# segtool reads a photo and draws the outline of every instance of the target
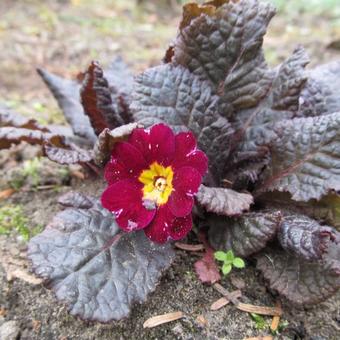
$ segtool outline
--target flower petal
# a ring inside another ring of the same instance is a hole
[[[118,162],[117,159],[113,159],[111,158],[107,163],[104,170],[104,177],[106,181],[110,184],[112,184],[120,180],[124,179],[129,178],[129,174],[125,167],[122,163]]]
[[[156,209],[148,209],[143,205],[142,198],[142,185],[135,180],[131,179],[126,179],[114,183],[107,188],[102,195],[101,200],[103,207],[115,214],[118,225],[124,230],[128,232],[145,228],[151,221],[155,215]]]
[[[183,217],[191,213],[194,204],[194,200],[192,196],[187,195],[187,194],[180,191],[174,191],[171,195],[168,202],[169,208],[173,214],[177,217]]]
[[[164,124],[157,124],[152,127],[150,131],[151,156],[151,161],[156,161],[162,165],[168,166],[172,160],[174,156],[175,150],[175,137],[173,132],[170,127]]]
[[[190,196],[192,196],[198,192],[198,189],[202,181],[202,177],[200,173],[194,168],[192,167],[186,166],[180,168],[175,171],[173,180],[173,184],[174,190],[184,193]]]
[[[155,217],[151,223],[148,227],[144,229],[146,236],[153,241],[159,243],[164,243],[172,239],[177,240],[181,239],[191,230],[192,226],[192,218],[190,214],[182,218],[178,218],[172,214],[169,209],[168,205],[162,205],[158,210]]]
[[[204,152],[203,152],[199,150],[195,150],[190,153],[189,154],[182,158],[177,157],[176,153],[176,158],[173,163],[173,165],[174,169],[179,168],[186,166],[188,166],[194,168],[203,176],[205,175],[208,169],[208,159]]]
[[[176,157],[178,154],[178,156],[183,158],[196,149],[197,144],[196,143],[196,139],[192,132],[179,132],[175,137],[175,141]]]
[[[140,151],[136,147],[129,143],[125,142],[118,142],[115,146],[112,152],[110,161],[106,164],[104,175],[106,180],[110,185],[119,180],[133,177],[137,177],[143,169],[147,168],[148,166],[145,159]]]
[[[189,166],[194,168],[203,176],[207,172],[208,166],[208,159],[206,155],[201,151],[197,149],[196,141],[195,137],[192,132],[181,132],[175,136],[175,158],[173,164],[173,168],[179,168],[185,166]]]
[[[166,166],[170,165],[175,153],[175,137],[172,131],[169,127],[164,124],[157,124],[152,127],[149,132],[142,129],[135,129],[132,133],[128,141],[140,150],[140,151],[145,157],[149,164],[153,162],[157,162],[162,165]]]
[[[191,167],[183,167],[175,171],[173,182],[173,187],[174,189],[170,197],[168,202],[170,210],[175,216],[179,217],[183,217],[189,214],[193,207],[194,202],[193,195],[196,194],[201,183],[202,179],[201,174],[195,169]]]
[[[175,218],[170,226],[169,234],[172,240],[179,240],[184,238],[190,231],[192,228],[192,217],[191,213],[187,215],[187,216],[179,218]]]
[[[150,140],[150,131],[145,130],[141,128],[137,128],[135,129],[134,129],[130,136],[128,141],[134,146],[145,156],[149,154],[150,152],[149,144]]]

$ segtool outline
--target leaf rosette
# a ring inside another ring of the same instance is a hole
[[[66,138],[30,120],[16,119],[1,108],[0,148],[23,140],[44,145],[46,156],[63,163],[79,162],[103,167],[108,186],[102,197],[103,208],[98,202],[78,195],[64,198],[66,205],[74,207],[59,214],[42,234],[32,239],[29,254],[36,272],[47,280],[56,292],[59,299],[66,301],[72,313],[87,319],[107,321],[127,316],[132,302],[145,300],[147,293],[153,289],[161,271],[170,265],[173,255],[170,243],[156,244],[184,237],[192,228],[192,210],[195,198],[198,225],[208,226],[208,241],[218,251],[229,251],[243,258],[254,256],[270,287],[294,303],[308,305],[322,301],[337,291],[340,285],[339,236],[335,227],[339,225],[338,208],[340,184],[340,111],[339,88],[340,62],[334,62],[306,72],[309,59],[301,45],[278,67],[270,69],[265,61],[262,45],[268,24],[275,13],[273,6],[257,0],[214,0],[202,5],[186,4],[177,36],[166,53],[163,64],[146,70],[134,79],[119,59],[104,71],[95,61],[76,81],[66,80],[41,70],[41,75],[55,96],[72,128],[71,135]],[[216,282],[219,278],[211,247],[205,242],[206,254],[194,265],[203,282]],[[122,236],[117,237],[119,228],[124,229]],[[122,287],[129,287],[125,295]]]

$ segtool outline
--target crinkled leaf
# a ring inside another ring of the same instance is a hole
[[[229,218],[215,215],[209,217],[208,222],[210,226],[209,233],[209,242],[215,249],[222,250],[232,249],[236,256],[246,257],[263,249],[269,241],[275,237],[279,228],[281,221],[281,213],[277,211],[278,212],[265,212],[247,213],[237,218]]]
[[[112,150],[115,143],[127,139],[132,132],[135,128],[140,127],[137,123],[132,123],[124,125],[119,127],[112,130],[107,129],[107,128],[102,131],[98,137],[98,139],[94,147],[94,159],[95,163],[99,166],[103,166],[109,158]]]
[[[74,144],[70,144],[67,148],[55,146],[47,142],[44,146],[44,151],[47,157],[51,160],[56,162],[60,164],[73,164],[90,162],[93,158],[93,155],[91,151],[83,149],[79,147]]]
[[[65,79],[39,68],[38,72],[56,99],[65,116],[67,121],[73,129],[74,134],[88,139],[93,143],[95,142],[96,138],[88,117],[84,113],[84,111],[80,102],[80,83],[76,81]]]
[[[78,192],[71,191],[59,197],[58,202],[60,204],[66,207],[80,208],[84,209],[88,209],[92,207],[94,203],[93,204],[93,199],[86,195]]]
[[[173,47],[174,53],[173,62],[184,66],[203,80],[208,80],[214,88],[220,92],[225,102],[231,103],[234,109],[254,106],[267,92],[271,83],[271,78],[265,63],[262,51],[263,36],[266,32],[266,28],[275,11],[271,5],[253,0],[242,0],[238,1],[214,1],[201,6],[190,4],[184,7],[184,13],[178,36]]]
[[[298,258],[293,255],[286,252],[277,247],[269,249],[257,256],[257,268],[262,271],[265,278],[269,283],[270,288],[287,298],[292,304],[309,305],[324,301],[327,298],[335,293],[340,288],[340,248],[338,244],[332,242],[329,247],[328,253],[322,261],[307,261],[302,258]]]
[[[67,209],[57,214],[52,221],[42,233],[32,239],[29,244],[28,256],[32,262],[33,269],[55,292],[57,299],[67,304],[70,313],[83,319],[104,322],[121,319],[129,314],[132,304],[145,301],[148,293],[154,290],[163,270],[167,269],[174,258],[174,252],[170,244],[160,245],[153,243],[144,235],[143,231],[119,234],[119,229],[111,213],[101,207],[97,201],[91,209]]]
[[[340,228],[340,195],[334,192],[331,192],[323,197],[319,200],[312,199],[306,202],[298,202],[291,199],[291,195],[286,192],[281,192],[276,191],[272,192],[266,192],[256,200],[268,208],[283,209],[291,213],[294,213],[306,215],[314,219],[335,227],[339,232]]]
[[[312,70],[308,74],[309,78],[307,83],[301,94],[300,100],[299,117],[317,116],[340,111],[340,101],[339,97],[340,79],[340,61],[335,61],[318,67]]]
[[[109,84],[104,75],[102,69],[97,62],[92,62],[88,68],[87,72],[85,73],[83,83],[80,92],[81,100],[85,113],[89,118],[92,126],[96,134],[99,135],[106,127],[111,129],[125,123],[114,109]]]
[[[22,128],[30,130],[39,130],[45,132],[50,132],[48,128],[43,126],[39,125],[36,120],[21,116],[21,115],[1,105],[0,106],[0,127],[13,127]]]
[[[135,120],[147,127],[160,122],[164,122],[171,126],[175,131],[185,131],[189,129],[196,135],[199,147],[206,152],[209,158],[210,164],[216,172],[217,167],[221,171],[229,153],[228,145],[230,136],[233,132],[227,120],[220,115],[220,108],[218,104],[218,97],[212,94],[211,89],[208,83],[200,80],[195,76],[183,67],[168,64],[149,69],[136,78],[135,90],[131,107]]]
[[[279,67],[273,72],[272,83],[265,96],[254,108],[238,111],[234,116],[234,122],[233,126],[237,130],[233,138],[232,144],[233,156],[228,163],[228,170],[225,174],[225,177],[234,184],[235,189],[247,188],[248,183],[253,183],[257,181],[260,174],[267,164],[270,156],[267,140],[271,134],[272,124],[285,119],[291,119],[298,115],[300,93],[306,81],[305,67],[309,60],[305,51],[302,47],[298,47],[288,59]]]
[[[281,120],[294,118],[299,108],[299,95],[306,81],[306,74],[304,69],[309,60],[305,50],[300,46],[294,50],[293,54],[286,60],[282,64],[277,70],[274,75],[271,87],[264,98],[255,109],[247,110],[242,110],[237,113],[235,123],[239,129],[237,133],[235,142],[243,141],[236,151],[239,153],[237,159],[242,161],[243,159],[250,158],[246,153],[255,152],[259,154],[263,152],[260,148],[265,141],[262,135],[271,131],[271,123],[277,122]]]
[[[110,87],[112,102],[115,110],[119,115],[124,125],[133,121],[131,113],[129,108],[131,101],[131,94],[134,80],[133,75],[130,71],[127,65],[123,61],[121,57],[116,57],[109,66],[104,72],[105,76],[109,83]]]
[[[340,112],[336,113],[317,117],[302,118],[291,120],[285,120],[274,125],[270,133],[270,137],[268,142],[271,154],[271,160],[264,173],[262,182],[259,186],[259,191],[275,190],[291,192],[293,200],[302,201],[306,201],[313,198],[319,199],[333,189],[340,190]]]
[[[315,221],[303,215],[290,215],[283,218],[278,234],[278,238],[281,245],[284,249],[298,257],[308,260],[312,260],[321,259],[324,253],[326,252],[329,242],[335,240],[335,230],[326,226],[322,226]]]
[[[238,136],[244,136],[244,141],[240,145],[234,156],[235,165],[231,167],[227,179],[234,181],[247,182],[247,176],[251,182],[257,181],[258,175],[267,163],[269,152],[270,154],[271,134],[273,127],[273,122],[277,122],[284,119],[292,119],[296,117],[304,117],[325,115],[334,112],[340,108],[340,102],[338,98],[336,86],[332,85],[337,83],[336,78],[340,78],[340,64],[336,63],[328,64],[322,67],[324,71],[320,73],[317,68],[309,73],[304,72],[304,68],[308,61],[308,57],[300,46],[287,61],[282,64],[274,81],[272,89],[268,94],[267,99],[260,103],[259,108],[251,112],[244,111],[238,113],[237,117],[238,125],[240,129]],[[297,141],[302,138],[302,133],[296,136]],[[235,173],[235,168],[244,170]],[[244,159],[248,159],[248,163],[243,165]],[[240,137],[237,137],[236,142],[240,142]],[[311,78],[305,83],[309,75]],[[267,155],[265,151],[267,147]],[[255,172],[251,170],[255,168]]]
[[[240,193],[230,189],[222,188],[214,188],[208,187],[201,185],[197,194],[196,193],[196,198],[199,204],[203,206],[208,212],[213,212],[220,215],[224,215],[229,216],[241,214],[244,210],[249,210],[250,206],[253,202],[253,198],[250,194]]]
[[[310,61],[305,51],[301,45],[300,47],[296,48],[291,57],[289,58],[280,66],[277,77],[275,77],[273,84],[273,101],[272,108],[278,110],[286,110],[296,113],[299,109],[299,99],[302,87],[305,83],[307,79],[307,75],[304,69],[309,62]]]
[[[121,57],[116,57],[109,65],[105,70],[105,76],[109,83],[113,93],[119,93],[124,96],[130,96],[130,92],[132,91],[133,83],[133,75],[130,70]]]
[[[27,142],[27,143],[35,145],[36,144],[41,145],[46,142],[49,142],[54,145],[61,146],[65,146],[64,137],[48,132],[44,132],[40,130],[33,130],[24,128],[6,127],[0,127],[0,149],[5,149],[9,148],[13,144],[18,144],[23,141]]]

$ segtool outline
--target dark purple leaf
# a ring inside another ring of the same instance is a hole
[[[106,127],[111,129],[124,123],[124,122],[114,110],[111,94],[108,82],[104,76],[102,69],[97,62],[92,62],[88,68],[87,72],[85,74],[82,86],[80,92],[81,100],[85,114],[89,117],[91,124],[94,129],[96,134],[99,135]]]
[[[105,165],[111,154],[114,144],[120,141],[126,140],[135,128],[140,127],[137,123],[131,123],[129,124],[123,125],[119,127],[112,130],[104,129],[98,137],[98,139],[94,147],[94,160],[97,165],[101,166]]]
[[[323,301],[327,298],[335,293],[340,287],[340,249],[339,244],[340,238],[337,243],[333,242],[329,245],[328,252],[321,261],[307,261],[302,258],[298,258],[282,250],[278,247],[268,249],[262,253],[257,258],[257,267],[263,274],[265,278],[269,283],[270,288],[276,291],[281,295],[287,298],[291,303],[301,305],[312,305]]]
[[[127,65],[123,62],[122,58],[118,57],[113,60],[113,61],[109,66],[104,72],[105,76],[108,81],[110,86],[111,96],[114,107],[115,112],[117,112],[123,121],[123,125],[129,123],[133,121],[131,112],[129,108],[131,101],[131,96],[133,85],[133,75]]]
[[[124,62],[121,57],[116,57],[109,65],[105,70],[104,73],[107,80],[110,85],[111,92],[115,94],[119,94],[118,93],[124,97],[129,97],[132,90],[133,84],[133,75],[128,67]]]
[[[291,253],[300,258],[304,258],[307,260],[314,260],[321,259],[328,247],[328,243],[335,240],[336,234],[335,236],[336,231],[330,227],[322,226],[314,220],[302,215],[293,215],[284,217],[279,230],[278,237],[280,243],[283,248],[290,253]]]
[[[67,148],[63,147],[59,147],[49,143],[44,144],[44,151],[47,157],[51,160],[56,162],[60,164],[70,164],[85,163],[90,162],[93,158],[93,154],[91,151],[83,149],[79,147],[74,144],[70,144]]]
[[[321,200],[317,200],[313,199],[306,202],[298,202],[291,199],[291,195],[286,192],[279,192],[275,191],[273,192],[268,192],[260,196],[256,201],[269,208],[277,209],[281,209],[289,212],[289,214],[293,213],[306,215],[311,218],[334,227],[340,232],[340,195],[333,192],[323,196]]]
[[[27,142],[27,143],[35,145],[36,144],[41,145],[48,142],[54,145],[61,146],[65,146],[64,137],[48,132],[44,132],[40,130],[33,130],[24,128],[6,127],[0,127],[0,149],[5,149],[9,148],[12,144],[18,144],[23,141]]]
[[[261,156],[262,151],[261,147],[266,145],[266,139],[272,128],[272,124],[281,120],[294,118],[299,108],[299,95],[306,81],[306,74],[304,68],[308,62],[308,58],[305,51],[302,47],[298,47],[294,52],[278,69],[273,77],[273,81],[271,87],[264,98],[257,107],[251,110],[242,110],[237,113],[235,124],[238,128],[235,140],[235,143],[240,143],[236,149],[236,157],[238,161],[242,161],[248,158],[253,159],[256,152]]]
[[[319,199],[331,190],[340,190],[340,112],[322,116],[286,120],[273,125],[271,131],[267,135],[271,156],[271,160],[264,173],[262,182],[258,187],[260,191],[270,191],[274,190],[291,192],[293,200],[302,201],[307,201],[312,198]]]
[[[148,240],[142,231],[131,233],[119,233],[119,229],[111,213],[101,207],[100,203],[96,202],[90,210],[82,209],[67,209],[57,214],[43,232],[31,239],[28,249],[28,256],[32,263],[33,269],[37,275],[44,279],[47,285],[53,289],[58,300],[66,303],[71,314],[86,320],[94,320],[102,322],[109,322],[113,320],[120,320],[128,315],[133,304],[144,302],[148,294],[153,291],[163,271],[169,267],[174,257],[174,252],[170,244],[162,245],[155,244]]]
[[[224,251],[231,250],[238,256],[247,257],[263,249],[269,241],[271,241],[276,235],[280,227],[282,216],[279,211],[265,212],[247,213],[237,218],[230,218],[214,215],[209,217],[207,221],[210,227],[209,232],[209,242],[215,249]]]
[[[56,99],[65,116],[67,121],[73,129],[74,134],[87,139],[93,143],[95,142],[96,138],[88,117],[84,113],[84,111],[80,102],[80,83],[76,81],[65,79],[50,73],[42,69],[38,69],[38,72]]]
[[[75,208],[88,209],[92,207],[94,203],[92,197],[91,198],[83,194],[78,192],[71,191],[59,197],[58,202],[60,204],[66,207],[71,207]]]
[[[48,128],[43,126],[39,125],[36,120],[27,118],[22,116],[19,114],[5,107],[0,105],[0,127],[13,127],[22,128],[30,130],[39,130],[45,132],[50,132]]]
[[[317,116],[340,111],[340,101],[339,97],[340,79],[340,61],[336,61],[318,67],[312,70],[308,74],[309,78],[307,83],[301,94],[300,101],[300,106],[299,117]]]
[[[307,79],[307,75],[304,69],[309,62],[310,61],[304,49],[300,45],[294,52],[291,57],[286,60],[280,67],[277,75],[272,85],[273,87],[273,101],[272,108],[278,110],[287,110],[296,113],[299,109],[299,99],[302,87],[303,87]]]
[[[231,103],[232,109],[236,109],[254,106],[260,99],[266,95],[271,83],[271,76],[266,66],[262,51],[263,36],[266,32],[266,28],[275,11],[271,5],[253,0],[241,0],[236,2],[232,1],[214,1],[201,6],[190,4],[184,7],[184,13],[178,36],[174,44],[174,52],[173,63],[183,65],[202,80],[208,80],[216,91],[218,90],[225,102]]]
[[[223,171],[223,165],[229,155],[228,143],[233,130],[227,120],[221,116],[221,108],[218,103],[218,97],[212,94],[211,89],[208,82],[200,81],[197,77],[181,66],[173,66],[168,64],[149,69],[136,78],[135,90],[131,107],[135,120],[147,127],[160,122],[164,122],[171,126],[175,131],[185,131],[189,129],[196,135],[199,147],[206,152],[213,170]]]
[[[212,212],[220,215],[224,215],[229,216],[241,214],[244,210],[249,210],[250,206],[253,202],[253,197],[249,194],[243,193],[239,193],[233,190],[224,188],[214,188],[208,187],[201,185],[197,194],[196,193],[196,198],[199,204],[203,206],[208,212]]]

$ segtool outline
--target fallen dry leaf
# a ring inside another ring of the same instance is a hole
[[[227,297],[222,297],[216,301],[211,305],[210,309],[214,311],[218,310],[231,302],[232,301],[226,298]],[[242,293],[239,289],[228,294],[228,296],[234,300],[242,296]]]
[[[259,314],[261,315],[265,315],[276,316],[274,315],[281,316],[282,314],[282,309],[277,307],[255,306],[257,305],[255,305],[247,304],[239,302],[239,303],[235,305],[238,309],[246,312]]]
[[[196,319],[197,323],[203,327],[207,327],[208,326],[208,322],[204,316],[203,315],[199,315]]]
[[[9,271],[7,273],[7,280],[10,281],[11,281],[16,278],[21,279],[21,280],[34,285],[37,285],[43,282],[43,280],[32,275],[28,273],[24,270],[20,269],[15,269],[17,270]]]
[[[0,308],[0,316],[4,316],[2,317],[6,316],[7,311],[3,308]]]
[[[3,249],[0,249],[0,262],[5,271],[7,281],[12,281],[17,278],[26,282],[30,284],[36,285],[42,283],[43,280],[32,275],[27,271],[28,265],[28,261],[24,258],[26,254],[22,254],[15,249],[11,248],[7,250]]]
[[[232,293],[236,292],[240,292],[234,294],[233,294],[226,289],[221,285],[219,283],[215,283],[213,286],[214,289],[216,290],[235,305],[239,303],[238,302],[237,298],[241,296],[242,295],[238,296],[239,294],[240,293],[241,294],[241,291],[235,291]]]
[[[156,316],[150,318],[145,321],[143,325],[143,328],[152,328],[160,325],[166,323],[174,321],[180,319],[184,317],[184,313],[180,311],[176,311],[178,312],[174,312]]]
[[[194,267],[197,274],[202,283],[207,283],[213,284],[221,279],[220,271],[215,261],[214,256],[214,250],[210,246],[207,240],[205,235],[201,232],[199,235],[199,240],[203,243],[205,250],[203,257],[199,260],[195,262]]]
[[[2,191],[0,191],[0,200],[3,200],[9,198],[15,191],[15,190],[11,188],[7,188],[9,189],[6,189]]]
[[[201,251],[205,249],[203,244],[195,244],[197,245],[183,243],[181,242],[175,242],[175,246],[179,249],[187,251]]]
[[[272,320],[271,326],[270,327],[271,331],[275,332],[278,328],[280,320],[280,316],[279,315],[275,315]],[[276,303],[276,307],[281,309],[281,304],[279,300]]]
[[[230,303],[230,300],[226,299],[228,298],[223,297],[219,299],[213,303],[212,304],[210,308],[211,310],[215,311],[220,309],[226,305]]]
[[[33,330],[37,333],[40,331],[41,325],[41,321],[39,320],[33,319],[32,322],[32,326]]]

